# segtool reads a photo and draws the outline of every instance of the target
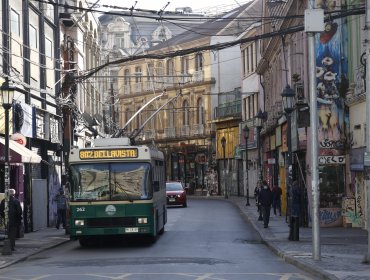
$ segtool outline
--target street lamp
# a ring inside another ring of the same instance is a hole
[[[262,171],[262,165],[261,146],[261,141],[260,136],[263,125],[263,123],[266,118],[266,113],[264,112],[260,109],[258,113],[255,118],[255,125],[257,129],[257,140],[258,158],[258,162],[259,176],[259,180],[261,181],[263,180]]]
[[[290,195],[292,191],[293,176],[292,171],[292,150],[291,119],[291,114],[294,110],[295,102],[295,91],[287,84],[281,95],[283,100],[283,104],[284,110],[286,114],[287,124],[288,125],[287,130],[287,144],[288,148],[287,159],[287,165],[288,169],[287,174],[287,179],[286,197],[287,209],[286,218],[288,218],[288,211],[289,209],[290,223],[290,229],[289,240],[293,240],[293,227],[291,211],[291,202],[292,196]]]
[[[8,78],[5,78],[5,82],[1,85],[0,90],[0,94],[3,107],[5,111],[5,139],[4,162],[4,182],[5,186],[4,190],[5,194],[4,213],[4,222],[6,235],[8,236],[9,213],[9,189],[10,185],[9,170],[9,111],[11,108],[13,103],[14,93],[16,89],[15,85],[9,84]],[[2,255],[11,255],[12,253],[10,243],[10,241],[8,238],[4,240]]]
[[[246,180],[246,188],[247,194],[246,192],[247,199],[246,206],[250,206],[249,199],[249,190],[248,173],[249,168],[248,161],[248,143],[249,133],[249,129],[247,125],[246,124],[243,128],[244,133],[245,145],[245,157],[246,167],[245,165],[246,170],[245,171],[246,177],[245,182]]]
[[[223,136],[221,140],[221,144],[223,152],[223,169],[224,177],[223,175],[224,183],[224,188],[225,194],[225,198],[228,198],[227,188],[226,184],[226,180],[225,176],[226,176],[225,156],[225,150],[226,142],[226,138]]]

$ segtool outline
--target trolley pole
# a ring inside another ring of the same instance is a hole
[[[366,18],[364,31],[365,33],[365,38],[366,60],[366,119],[366,127],[370,127],[370,41],[369,43],[370,37],[369,31],[370,25],[370,0],[366,0]],[[370,171],[370,165],[366,162],[366,158],[370,155],[370,129],[366,129],[366,150],[364,158],[365,160],[364,164],[367,192],[367,225],[368,239],[367,254],[365,257],[365,262],[370,264]]]

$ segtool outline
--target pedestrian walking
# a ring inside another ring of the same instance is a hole
[[[15,189],[9,189],[8,192],[9,192],[8,213],[8,238],[10,242],[11,250],[14,251],[15,249],[15,240],[18,234],[22,221],[22,209],[19,201],[15,196],[16,192]],[[3,219],[5,218],[5,199],[3,199],[0,204],[0,212]]]
[[[276,216],[278,211],[280,217],[281,215],[281,200],[282,190],[279,186],[275,185],[272,191],[273,196],[273,200],[272,204],[274,213]]]
[[[263,222],[264,222],[264,228],[267,228],[269,223],[270,213],[271,206],[272,202],[272,193],[266,181],[263,181],[261,190],[259,194],[259,201],[261,205]]]
[[[64,228],[66,228],[66,216],[67,200],[66,196],[65,196],[63,188],[61,188],[60,187],[59,192],[54,198],[54,200],[57,204],[57,219],[56,228],[59,229],[61,222]]]
[[[292,241],[299,241],[299,220],[301,205],[301,191],[299,186],[298,181],[294,181],[292,185],[292,204],[290,220],[290,225],[289,237],[288,239]]]
[[[259,194],[261,190],[262,186],[262,182],[260,181],[261,180],[257,181],[257,184],[254,190],[254,195],[256,203],[257,209],[257,211],[259,214],[258,220],[261,221],[263,220],[262,216],[262,212],[261,205],[259,201]]]

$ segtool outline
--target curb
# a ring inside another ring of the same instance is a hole
[[[30,257],[39,253],[58,246],[68,242],[71,240],[67,239],[66,240],[62,240],[59,242],[55,242],[51,244],[50,243],[46,245],[42,246],[38,249],[30,253],[18,258],[5,263],[0,265],[0,269],[2,269],[10,266],[14,264],[25,260]]]

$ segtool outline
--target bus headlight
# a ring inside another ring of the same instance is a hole
[[[146,217],[144,218],[138,218],[138,224],[147,224],[148,222],[147,218]]]
[[[84,220],[75,220],[75,226],[84,226],[84,222],[85,224]]]

